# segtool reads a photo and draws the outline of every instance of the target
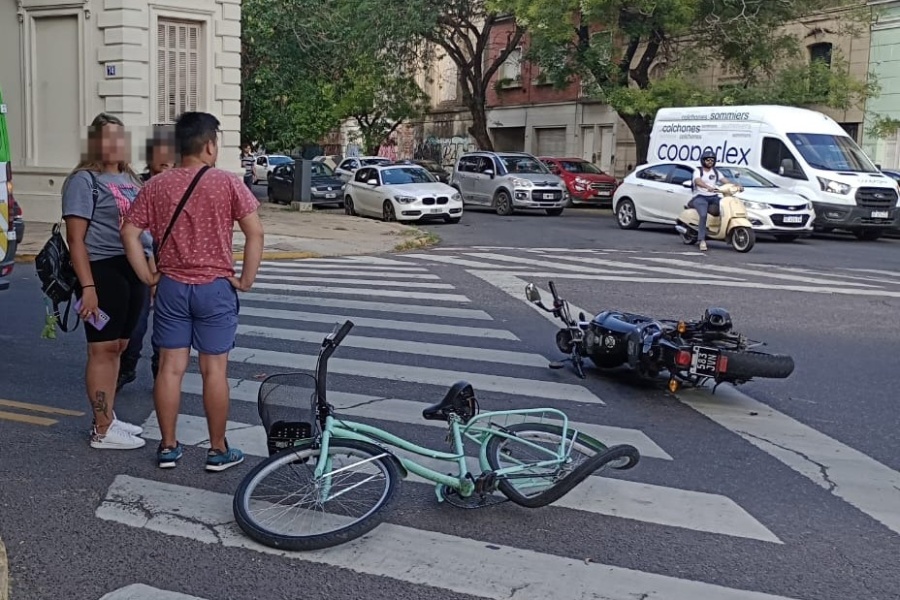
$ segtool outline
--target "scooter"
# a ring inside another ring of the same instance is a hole
[[[722,186],[717,190],[721,196],[718,215],[709,214],[707,220],[707,239],[725,241],[737,251],[742,253],[749,252],[755,244],[755,234],[743,203],[736,195],[740,190],[739,186],[729,183]],[[676,229],[680,234],[685,245],[692,245],[698,243],[699,221],[699,214],[697,210],[686,205],[684,210],[679,216],[676,222]],[[685,181],[684,187],[692,188],[692,181]]]

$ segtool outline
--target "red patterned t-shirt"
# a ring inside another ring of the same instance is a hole
[[[258,209],[259,203],[237,175],[212,167],[201,178],[178,218],[159,257],[158,270],[175,281],[187,284],[203,284],[234,275],[232,247],[234,222],[248,216]],[[156,244],[160,243],[177,206],[200,167],[170,169],[150,179],[140,191],[126,217],[127,221],[139,228],[149,230]]]

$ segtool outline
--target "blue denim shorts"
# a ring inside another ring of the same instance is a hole
[[[207,284],[184,284],[163,276],[159,282],[156,295],[152,342],[156,346],[163,349],[195,348],[201,354],[216,355],[224,354],[233,349],[238,324],[239,302],[237,292],[227,279],[219,279]]]

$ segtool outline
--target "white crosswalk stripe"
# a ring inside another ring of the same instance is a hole
[[[402,430],[431,439],[440,449],[447,423],[423,420],[422,410],[440,399],[441,390],[461,378],[473,383],[483,411],[518,396],[533,405],[592,407],[597,421],[605,421],[604,401],[572,378],[556,378],[546,367],[548,358],[527,351],[518,337],[429,269],[416,254],[394,258],[366,257],[264,263],[255,291],[241,294],[241,319],[236,346],[230,355],[230,397],[245,418],[228,422],[228,442],[244,451],[250,465],[268,454],[264,430],[259,422],[246,422],[247,409],[256,405],[262,374],[289,371],[310,372],[315,368],[315,350],[331,326],[349,317],[357,325],[329,363],[328,400],[344,418],[380,422],[387,431]],[[254,543],[233,523],[232,496],[200,477],[185,487],[166,481],[165,470],[156,479],[117,474],[95,513],[100,520],[165,535],[257,553],[257,561],[269,555],[345,568],[355,572],[485,598],[588,600],[601,595],[609,599],[658,598],[681,600],[710,597],[738,600],[789,600],[780,597],[534,551],[387,522],[363,538],[326,551],[307,553],[284,553]],[[640,465],[626,477],[592,476],[543,512],[563,511],[632,523],[636,527],[666,527],[751,544],[782,545],[781,539],[755,516],[728,496],[641,481]],[[610,445],[629,442],[640,450],[643,460],[670,465],[677,459],[642,430],[603,422],[573,422],[569,425]],[[179,415],[178,438],[184,446],[209,448],[206,420],[201,413]],[[102,600],[203,600],[135,584],[110,593]],[[452,294],[388,289],[400,282],[435,282]],[[182,393],[200,395],[203,382],[195,367],[183,378]],[[155,442],[161,438],[155,412],[144,421],[144,437]],[[444,472],[455,471],[454,465],[417,458],[419,463]],[[522,272],[503,268],[522,295]],[[429,385],[430,392],[411,397],[411,384]],[[425,486],[423,479],[411,474],[410,485]],[[322,285],[294,285],[314,279]],[[297,390],[297,397],[307,397],[311,390]]]

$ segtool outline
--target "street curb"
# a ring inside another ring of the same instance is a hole
[[[300,259],[319,258],[322,256],[313,252],[303,251],[296,251],[292,252],[264,252],[262,255],[262,260],[291,260]],[[15,258],[16,263],[28,264],[35,262],[36,254],[17,254]],[[243,260],[244,252],[233,253],[233,259],[238,261]]]
[[[8,564],[8,560],[5,546],[1,538],[0,541],[0,600],[9,600],[9,585]]]

